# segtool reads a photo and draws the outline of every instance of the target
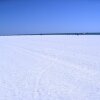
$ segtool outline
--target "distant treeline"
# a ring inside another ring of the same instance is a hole
[[[19,35],[17,36],[26,35],[100,35],[100,32],[95,32],[91,33],[93,32],[89,33],[84,33],[86,32],[82,33],[40,33],[34,34],[36,33],[30,34],[0,34],[0,36],[12,36]]]

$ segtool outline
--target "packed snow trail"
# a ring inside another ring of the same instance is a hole
[[[95,100],[100,100],[100,44],[100,37],[98,36],[1,36],[0,39],[0,100]]]

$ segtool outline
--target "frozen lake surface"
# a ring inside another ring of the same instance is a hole
[[[59,36],[53,35],[55,36],[51,36],[47,35],[49,36],[0,36],[0,100],[100,100],[100,36],[66,36],[68,35]]]

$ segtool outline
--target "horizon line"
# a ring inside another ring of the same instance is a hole
[[[17,36],[26,35],[100,35],[100,32],[71,32],[73,33],[67,32],[69,33],[35,33],[31,34],[33,33],[29,34],[31,33],[27,34],[0,34],[0,36],[15,36],[19,35]]]

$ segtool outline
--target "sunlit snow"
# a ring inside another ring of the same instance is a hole
[[[100,36],[69,36],[65,35],[61,36],[61,35],[57,36],[55,35],[51,36],[47,35],[49,36],[0,36],[0,100],[100,100]]]

